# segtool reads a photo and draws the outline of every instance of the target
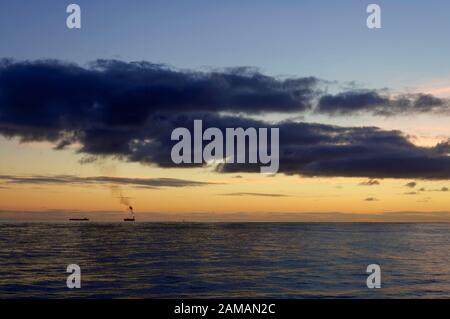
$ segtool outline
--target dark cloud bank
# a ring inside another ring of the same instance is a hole
[[[287,79],[282,80],[264,75],[248,68],[236,68],[223,71],[199,72],[184,71],[144,62],[134,63],[106,60],[99,60],[87,67],[53,61],[15,62],[4,60],[0,63],[0,134],[7,137],[18,137],[24,141],[48,141],[54,143],[56,149],[63,149],[72,144],[80,145],[79,152],[93,157],[110,156],[124,160],[173,168],[170,153],[173,143],[169,137],[175,127],[193,127],[193,119],[203,119],[203,127],[257,127],[271,127],[266,122],[249,119],[246,115],[274,112],[290,113],[294,116],[309,110],[332,114],[352,114],[356,112],[384,113],[433,112],[445,110],[447,102],[428,95],[412,95],[391,99],[376,92],[362,91],[321,96],[320,81],[312,77]],[[400,131],[385,131],[375,127],[343,127],[311,123],[282,122],[274,126],[280,128],[280,173],[310,176],[336,176],[385,178],[450,179],[450,142],[445,142],[429,148],[415,146]],[[228,164],[220,169],[224,172],[259,172],[259,165]],[[221,112],[241,115],[223,116]]]

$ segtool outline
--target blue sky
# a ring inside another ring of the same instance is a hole
[[[316,76],[327,80],[352,81],[373,88],[391,87],[400,89],[439,79],[448,78],[450,66],[447,60],[450,50],[450,43],[445,37],[450,29],[448,14],[450,7],[448,1],[308,1],[255,1],[170,1],[121,1],[117,0],[99,1],[73,1],[82,7],[82,30],[68,30],[65,25],[67,1],[44,1],[2,0],[0,14],[0,56],[19,59],[56,58],[83,63],[98,58],[116,58],[126,60],[144,60],[166,63],[183,68],[222,67],[231,66],[256,66],[270,75]],[[366,5],[375,2],[381,6],[383,29],[370,31],[366,26]]]

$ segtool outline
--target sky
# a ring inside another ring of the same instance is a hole
[[[125,214],[125,202],[132,204],[141,219],[192,219],[225,220],[230,216],[242,220],[302,220],[301,213],[314,213],[310,219],[340,220],[339,213],[345,213],[345,220],[357,220],[363,216],[371,216],[377,220],[390,220],[389,214],[412,212],[401,220],[446,218],[450,201],[448,194],[450,170],[449,144],[450,44],[446,39],[450,26],[448,1],[373,1],[381,6],[382,28],[373,30],[366,27],[368,1],[170,1],[73,1],[81,6],[82,29],[66,28],[66,6],[71,2],[57,1],[34,2],[2,0],[0,6],[0,58],[7,58],[0,65],[0,218],[24,218],[95,214],[98,219],[117,218]],[[188,124],[197,117],[218,128],[233,125],[280,127],[280,172],[274,176],[255,173],[252,167],[227,167],[220,171],[212,165],[183,169],[167,162],[170,130],[181,121]],[[112,218],[108,212],[119,212]]]

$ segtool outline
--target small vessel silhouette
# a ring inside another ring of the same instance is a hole
[[[135,217],[134,213],[133,208],[134,207],[130,206],[128,208],[131,215],[131,217],[125,218],[124,217],[124,221],[128,222],[132,222],[130,221],[134,222],[135,221]]]
[[[89,221],[89,219],[87,218],[70,218],[69,221]]]

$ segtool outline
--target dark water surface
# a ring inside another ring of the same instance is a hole
[[[412,297],[430,298],[435,297],[450,297],[450,225],[446,224],[316,223],[249,223],[235,224],[149,223],[90,223],[0,223],[0,297],[45,297],[56,298],[77,297],[100,298],[180,298],[235,297],[314,298],[343,297],[347,298]],[[67,264],[78,264],[82,270],[82,289],[69,290],[66,286]],[[382,267],[382,289],[366,288],[366,266],[373,263]]]

